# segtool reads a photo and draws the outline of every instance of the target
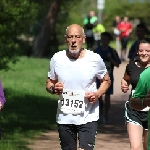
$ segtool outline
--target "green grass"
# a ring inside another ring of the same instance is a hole
[[[55,120],[57,104],[57,96],[53,96],[46,92],[45,87],[45,82],[47,77],[47,73],[49,66],[49,60],[47,59],[30,58],[24,57],[19,57],[19,60],[16,65],[10,64],[10,70],[6,71],[0,71],[0,76],[4,89],[7,102],[5,103],[5,107],[0,113],[0,124],[2,128],[3,135],[0,141],[0,149],[5,150],[25,150],[29,149],[25,146],[28,144],[28,140],[32,138],[33,139],[36,135],[51,129],[56,129],[56,124]]]

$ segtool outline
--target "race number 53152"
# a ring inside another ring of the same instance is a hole
[[[76,100],[71,99],[73,100],[65,99],[64,98],[60,101],[62,102],[62,106],[64,106],[64,105],[74,108],[72,107],[79,108],[77,107],[82,108],[83,106],[83,102],[84,101]]]
[[[85,111],[85,107],[84,96],[85,95],[83,91],[67,90],[63,90],[62,97],[58,102],[58,108],[66,114],[80,114],[84,112]]]

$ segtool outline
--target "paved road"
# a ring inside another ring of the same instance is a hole
[[[114,86],[114,94],[111,99],[111,103],[110,116],[109,114],[110,121],[107,125],[102,123],[101,118],[98,124],[98,134],[97,134],[95,150],[129,150],[129,142],[127,134],[126,127],[124,121],[124,104],[125,102],[128,98],[129,92],[125,94],[121,92],[120,87],[121,78],[123,77],[124,72],[126,64],[127,63],[122,63],[119,68],[115,68],[114,73],[114,79],[115,77]],[[39,137],[38,137],[36,141],[32,142],[34,143],[29,146],[32,150],[60,150],[60,148],[57,131],[50,131],[46,133],[44,133]]]

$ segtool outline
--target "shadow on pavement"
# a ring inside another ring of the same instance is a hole
[[[103,116],[100,116],[100,120],[98,122],[98,134],[110,134],[108,135],[113,137],[112,138],[117,136],[118,140],[120,138],[127,137],[127,133],[124,117],[124,113],[125,109],[124,104],[125,104],[125,100],[120,99],[123,98],[121,97],[125,98],[124,94],[120,94],[116,96],[112,96],[110,112],[109,113],[109,122],[106,124],[103,123]]]

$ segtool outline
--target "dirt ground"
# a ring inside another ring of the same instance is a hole
[[[119,68],[115,68],[114,73],[114,79],[115,77],[114,86],[114,94],[111,98],[111,105],[109,119],[109,123],[107,124],[103,124],[102,121],[102,116],[100,119],[98,123],[98,133],[96,139],[96,141],[95,150],[111,150],[109,149],[116,150],[129,150],[130,148],[130,146],[127,133],[126,128],[124,121],[124,106],[125,102],[128,98],[129,92],[125,94],[121,92],[120,85],[121,79],[123,76],[126,64],[128,64],[125,62],[121,64]],[[48,131],[47,133],[43,133],[41,136],[37,137],[37,139],[30,144],[29,147],[30,148],[33,150],[60,150],[58,135],[57,131]]]

